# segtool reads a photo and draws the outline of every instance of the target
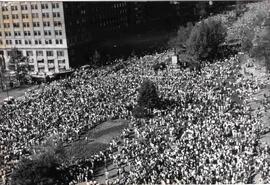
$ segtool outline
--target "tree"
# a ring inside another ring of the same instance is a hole
[[[21,83],[20,84],[28,83],[27,82],[29,78],[29,72],[30,68],[29,61],[28,57],[23,56],[21,50],[20,52],[17,48],[13,48],[11,51],[11,54],[9,62],[9,69],[12,70],[16,72],[16,76],[17,80]]]
[[[11,185],[25,185],[40,184],[40,185],[44,184],[51,185],[55,184],[59,184],[59,177],[62,176],[60,171],[58,170],[59,166],[59,165],[54,156],[49,154],[50,153],[47,153],[43,154],[37,158],[31,159],[25,159],[27,158],[22,159],[18,165],[18,166],[13,172],[11,177],[12,179]]]
[[[23,158],[13,172],[11,176],[11,185],[30,185],[34,184],[41,185],[68,184],[68,179],[66,178],[65,169],[61,165],[64,161],[65,155],[63,147],[61,143],[53,146],[50,144],[40,150],[41,154],[32,156],[31,159],[27,158]]]
[[[149,111],[148,112],[147,108],[139,106],[135,106],[137,107],[133,108],[132,113],[135,118],[146,118],[151,117],[151,115]]]
[[[141,85],[140,90],[139,88],[138,105],[141,107],[145,107],[151,109],[152,109],[158,106],[159,102],[159,98],[156,86],[155,85],[153,82],[147,79]]]
[[[189,37],[191,31],[193,27],[193,24],[190,22],[188,22],[186,26],[187,27],[181,26],[179,27],[177,33],[178,34],[174,37],[170,39],[168,43],[169,47],[174,48],[176,51],[177,54],[180,50],[180,52],[185,50],[186,44],[186,42]]]
[[[267,70],[270,71],[270,12],[267,18],[266,17],[263,23],[263,29],[259,30],[255,37],[253,41],[252,55],[256,58],[264,58]]]
[[[191,55],[191,56],[195,56],[200,60],[212,60],[219,57],[218,48],[219,45],[225,41],[226,32],[226,28],[222,24],[221,20],[213,19],[214,18],[209,18],[207,19],[202,21],[198,23],[194,26],[192,30],[189,38],[187,41],[187,53]]]

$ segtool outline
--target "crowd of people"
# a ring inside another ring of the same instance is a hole
[[[23,99],[17,100],[11,105],[7,105],[1,108],[0,117],[1,126],[0,131],[0,172],[3,182],[7,181],[6,176],[14,167],[19,160],[32,154],[37,146],[43,144],[49,138],[68,143],[80,137],[81,133],[106,120],[119,118],[131,120],[132,129],[125,129],[122,134],[124,140],[119,144],[113,142],[106,152],[95,155],[91,158],[81,161],[71,168],[77,170],[69,172],[75,177],[71,184],[92,180],[96,161],[103,162],[111,159],[118,169],[118,176],[111,180],[106,178],[108,183],[118,184],[167,183],[224,183],[251,182],[251,176],[263,169],[263,177],[269,176],[269,147],[259,145],[259,137],[262,130],[260,119],[262,110],[255,115],[251,115],[251,110],[245,99],[262,88],[263,82],[247,80],[238,75],[240,66],[237,56],[214,64],[208,64],[202,68],[200,73],[186,69],[170,70],[170,68],[164,71],[162,75],[157,75],[151,67],[156,60],[163,61],[169,56],[163,53],[155,55],[148,55],[144,57],[129,59],[127,67],[117,70],[111,70],[111,68],[76,70],[72,76],[68,78],[41,85],[40,89],[27,92]],[[137,90],[145,78],[149,78],[157,84],[160,97],[177,102],[178,106],[165,110],[154,110],[155,117],[147,119],[135,119],[128,107],[136,106]]]
[[[195,72],[182,71],[176,72],[169,72],[166,77],[155,81],[158,85],[160,93],[165,97],[177,101],[180,105],[168,111],[156,111],[157,115],[153,118],[147,120],[134,119],[132,123],[135,130],[135,137],[127,137],[125,144],[118,146],[120,151],[113,154],[113,158],[119,169],[122,169],[122,175],[112,181],[113,184],[172,184],[176,183],[185,184],[209,184],[220,183],[224,184],[239,183],[251,183],[253,175],[263,171],[262,178],[265,183],[269,183],[269,145],[259,145],[260,134],[264,129],[260,120],[262,113],[267,109],[262,109],[254,115],[250,107],[247,102],[247,99],[257,92],[265,85],[264,82],[253,80],[246,80],[239,73],[239,61],[236,55],[228,60],[209,65],[203,68],[200,75]]]

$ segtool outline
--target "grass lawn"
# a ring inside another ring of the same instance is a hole
[[[129,125],[127,120],[118,119],[116,120],[112,120],[102,123],[93,129],[90,130],[82,136],[81,136],[79,140],[74,142],[66,147],[66,152],[67,150],[68,157],[75,159],[80,159],[87,158],[93,155],[98,153],[103,150],[104,150],[108,147],[110,142],[115,138],[119,137],[123,129],[128,127]]]

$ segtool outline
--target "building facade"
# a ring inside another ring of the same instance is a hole
[[[38,1],[34,2],[30,1],[24,2],[0,2],[0,54],[4,59],[6,68],[8,68],[8,61],[9,61],[12,48],[17,48],[24,56],[28,56],[31,68],[31,72],[36,73],[58,73],[69,69],[68,49],[67,44],[65,25],[63,3],[61,2],[44,2]]]

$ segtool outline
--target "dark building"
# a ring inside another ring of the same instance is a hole
[[[68,41],[69,47],[75,44],[84,43],[88,41],[93,41],[99,39],[99,37],[106,35],[110,35],[114,32],[118,31],[127,27],[128,25],[128,21],[127,2],[64,2],[65,16],[66,25],[67,29]]]
[[[91,59],[91,55],[96,50],[95,43],[103,41],[107,42],[111,38],[115,38],[120,37],[124,34],[143,34],[148,31],[155,30],[161,30],[159,29],[168,30],[176,29],[180,25],[184,25],[188,22],[193,22],[202,17],[202,11],[206,16],[210,9],[209,2],[175,2],[177,1],[169,2],[159,2],[64,2],[64,10],[67,40],[69,51],[70,66],[78,66],[84,63],[89,63]],[[211,8],[220,7],[220,3],[214,2]]]

